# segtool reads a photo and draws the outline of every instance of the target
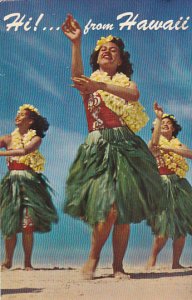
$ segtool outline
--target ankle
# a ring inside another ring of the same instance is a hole
[[[84,271],[87,272],[94,272],[97,266],[99,259],[100,258],[89,258],[85,264],[84,263],[83,269],[83,273]]]
[[[124,271],[123,267],[122,262],[120,263],[113,263],[112,268],[113,266],[113,272],[114,274],[120,272],[124,272]]]
[[[31,260],[25,259],[24,264],[25,268],[28,267],[32,267]]]
[[[83,278],[87,280],[90,280],[94,278],[94,274],[99,260],[99,258],[89,258],[85,264],[84,265],[82,269]]]
[[[179,263],[173,263],[172,265],[172,269],[182,269],[185,267],[183,266]]]
[[[156,256],[151,256],[148,261],[147,263],[147,267],[154,267],[156,263]]]

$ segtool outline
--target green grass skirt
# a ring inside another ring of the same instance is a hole
[[[32,171],[24,170],[14,170],[8,172],[2,180],[0,187],[0,204],[1,226],[2,234],[7,237],[10,237],[21,230],[22,216],[24,207],[27,207],[30,215],[33,221],[35,227],[35,231],[43,232],[47,232],[51,230],[51,223],[58,221],[57,213],[51,198],[52,190],[49,185],[45,176],[41,174],[38,174]]]
[[[181,236],[186,236],[188,233],[192,235],[192,187],[189,183],[185,178],[180,178],[174,174],[172,175],[161,175],[163,183],[166,199],[166,211],[164,211],[153,220],[153,225],[152,227],[155,234],[170,237],[173,239],[177,238]]]
[[[118,224],[138,223],[145,219],[150,219],[152,216],[161,211],[164,206],[163,203],[161,180],[155,160],[144,141],[126,127],[120,127],[113,129],[105,129],[89,133],[85,143],[80,146],[75,160],[71,166],[66,184],[66,201],[64,207],[64,212],[76,218],[81,218],[86,222],[92,226],[99,222],[105,221],[108,214],[113,204],[115,203],[118,211]]]

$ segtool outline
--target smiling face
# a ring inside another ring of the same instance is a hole
[[[122,61],[120,55],[120,51],[118,47],[115,43],[111,42],[106,42],[108,43],[103,44],[99,51],[97,63],[98,63],[101,70],[106,71],[109,69],[111,70],[112,69],[115,73],[117,69],[122,63]]]
[[[28,129],[30,127],[33,122],[33,121],[29,116],[30,114],[28,110],[22,110],[20,111],[19,111],[15,119],[15,125],[18,127],[22,127]]]
[[[173,135],[174,130],[175,130],[172,122],[169,118],[165,118],[162,120],[161,127],[161,134],[166,137],[171,138]]]

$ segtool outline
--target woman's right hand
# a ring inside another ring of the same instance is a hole
[[[164,109],[160,106],[159,105],[156,101],[154,104],[154,111],[156,115],[157,118],[161,120],[164,113],[163,110]]]
[[[73,17],[71,14],[68,14],[66,19],[64,23],[62,24],[62,28],[61,26],[63,32],[66,36],[72,43],[76,43],[80,41],[82,33],[81,28],[79,24]]]

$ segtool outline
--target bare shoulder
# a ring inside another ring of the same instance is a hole
[[[132,81],[128,82],[130,83],[130,87],[133,88],[137,89],[137,85],[136,82]]]
[[[129,88],[136,93],[138,97],[137,97],[138,99],[140,95],[139,92],[136,82],[132,81],[128,82],[130,83]]]
[[[42,141],[42,138],[40,136],[36,135],[32,138],[32,140],[41,141]]]
[[[31,140],[30,145],[38,147],[41,145],[42,139],[41,137],[36,135],[37,136],[34,136]]]

